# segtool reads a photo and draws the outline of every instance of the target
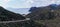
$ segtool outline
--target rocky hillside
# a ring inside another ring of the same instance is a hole
[[[31,18],[32,21],[38,24],[35,25],[37,25],[41,24],[46,26],[47,27],[60,27],[60,5],[52,4],[51,5],[43,7],[33,7],[28,11],[32,12],[25,16],[28,18]]]
[[[17,20],[21,20],[26,18],[22,16],[23,15],[17,14],[15,13],[7,10],[0,6],[0,21],[8,21]]]

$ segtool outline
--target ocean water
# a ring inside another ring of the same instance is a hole
[[[22,14],[26,14],[30,13],[29,10],[29,8],[8,8],[6,9],[15,13]]]

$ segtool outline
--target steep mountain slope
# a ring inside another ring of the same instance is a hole
[[[59,5],[55,6],[57,5],[48,5],[50,6],[42,7],[35,7],[38,8],[27,15],[26,16],[27,18],[31,18],[31,20],[35,22],[36,23],[38,23],[36,25],[42,24],[48,27],[60,27],[60,6]]]
[[[0,6],[0,21],[4,21],[15,20],[21,20],[26,18],[22,16],[23,15],[17,14],[15,13],[7,10]]]

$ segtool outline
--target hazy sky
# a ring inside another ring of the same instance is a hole
[[[25,8],[29,8],[33,6],[33,7],[36,6],[36,7],[45,6],[52,4],[60,4],[60,0],[0,0],[0,6],[2,6],[6,8]],[[8,9],[11,10],[17,13],[24,13],[22,14],[27,13],[28,13],[26,9],[24,9],[24,11],[21,10],[23,9],[19,9],[19,11],[16,9],[12,10],[14,9]],[[17,11],[16,12],[16,10],[17,10]]]
[[[18,8],[29,8],[33,6],[37,6],[37,7],[41,6],[45,6],[53,3],[59,4],[60,2],[60,0],[0,0],[0,6],[6,7],[7,9],[7,7]]]

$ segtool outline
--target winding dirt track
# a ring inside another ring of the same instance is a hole
[[[16,22],[27,21],[31,19],[23,19],[25,20],[21,20],[11,21],[0,21],[0,23],[12,23]]]

